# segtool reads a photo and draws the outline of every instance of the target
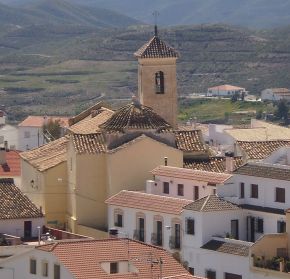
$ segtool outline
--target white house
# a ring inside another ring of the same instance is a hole
[[[225,85],[221,85],[213,87],[208,88],[207,92],[207,96],[228,97],[231,97],[236,94],[243,95],[241,94],[246,94],[247,92],[245,88],[224,84]]]
[[[228,173],[217,173],[213,172],[189,169],[175,167],[165,166],[159,166],[151,171],[154,177],[154,181],[150,180],[146,181],[146,192],[153,194],[185,199],[192,200],[196,200],[203,197],[216,193],[216,190],[219,185],[223,185],[232,175]]]
[[[106,279],[113,278],[138,278],[142,279],[155,278],[170,278],[199,279],[193,276],[165,250],[151,245],[143,244],[135,240],[114,238],[115,239],[65,241],[39,246],[31,251],[10,257],[4,260],[0,264],[0,278],[13,279],[47,278],[56,279],[67,279],[82,278],[89,279],[102,278]]]
[[[268,100],[271,101],[278,101],[282,99],[289,100],[290,100],[290,90],[286,88],[270,88],[268,89],[264,89],[261,93],[261,100],[264,101]]]
[[[184,206],[192,202],[193,201],[188,200],[149,194],[141,192],[123,190],[117,194],[109,198],[106,202],[108,205],[108,220],[109,228],[116,228],[121,235],[151,244],[163,247],[168,250],[173,251],[178,251],[181,249],[182,235],[183,228],[180,214]]]
[[[18,134],[19,150],[23,151],[32,149],[40,146],[47,143],[47,137],[51,136],[43,132],[43,125],[48,123],[50,121],[60,121],[60,126],[61,124],[62,131],[61,135],[63,135],[68,127],[68,117],[38,116],[29,116],[18,125]]]
[[[194,269],[196,275],[200,276],[204,276],[208,278],[236,278],[227,276],[234,274],[238,276],[246,274],[244,270],[246,266],[249,271],[248,259],[247,259],[249,247],[251,244],[247,242],[231,240],[225,237],[242,238],[246,237],[242,229],[246,222],[243,219],[243,211],[240,207],[214,195],[210,195],[187,205],[182,213],[182,219],[184,223],[185,231],[183,236],[182,253],[182,257],[187,263],[190,268]],[[243,278],[249,278],[244,275]],[[232,255],[236,254],[237,258]],[[224,252],[222,254],[217,252]]]
[[[38,236],[39,232],[39,227],[41,228],[45,224],[43,215],[40,209],[39,209],[21,192],[19,188],[15,186],[12,179],[0,179],[0,233],[21,237],[25,239],[30,239]]]

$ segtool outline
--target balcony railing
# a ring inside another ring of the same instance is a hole
[[[163,245],[162,234],[160,233],[152,233],[151,236],[151,242],[152,244],[157,246],[161,246]]]
[[[289,256],[284,257],[276,256],[272,258],[268,258],[268,259],[263,256],[253,256],[253,266],[256,267],[276,271],[288,273],[290,272],[290,261],[288,257]]]
[[[169,241],[169,245],[170,249],[180,249],[181,245],[181,242],[180,237],[174,236],[170,236]]]
[[[138,229],[134,230],[133,239],[138,240],[144,242],[145,240],[145,231],[143,230],[136,230]]]

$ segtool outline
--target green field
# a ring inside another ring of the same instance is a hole
[[[268,104],[261,102],[253,102],[243,101],[231,102],[231,100],[219,99],[206,99],[184,99],[180,100],[179,108],[180,106],[179,119],[181,121],[185,121],[191,118],[194,119],[195,117],[198,122],[208,122],[225,123],[228,118],[232,118],[231,113],[239,111],[260,111],[268,113],[272,113],[274,111],[274,107],[270,104]],[[246,117],[237,122],[236,119],[234,124],[242,124],[250,122],[250,117]]]

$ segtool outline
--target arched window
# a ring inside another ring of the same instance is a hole
[[[161,71],[155,73],[155,84],[156,94],[164,94],[164,73]]]

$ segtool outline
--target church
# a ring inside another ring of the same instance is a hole
[[[167,164],[171,166],[182,167],[185,159],[208,157],[208,150],[202,139],[201,132],[197,130],[179,130],[177,123],[177,93],[176,62],[179,56],[177,52],[160,39],[155,27],[155,34],[152,39],[135,52],[135,56],[138,60],[138,97],[133,97],[131,103],[124,106],[116,111],[112,111],[101,102],[70,119],[68,132],[66,136],[41,147],[21,153],[22,179],[22,190],[34,203],[40,207],[45,215],[47,225],[68,230],[76,233],[97,236],[96,231],[107,231],[107,206],[103,201],[122,190],[144,190],[146,180],[151,178],[150,171],[159,165]]]

